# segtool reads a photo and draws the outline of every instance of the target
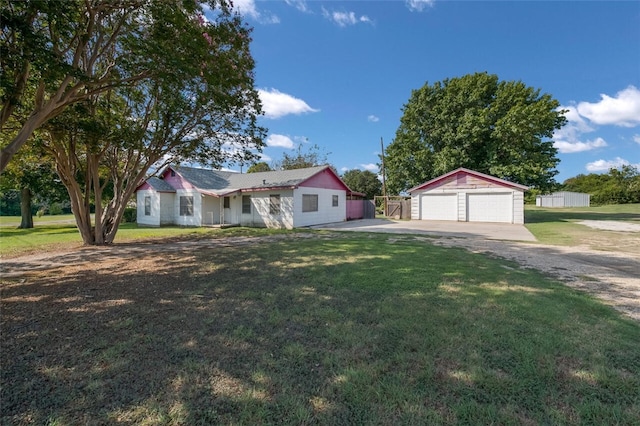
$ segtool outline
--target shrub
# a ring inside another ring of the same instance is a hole
[[[126,223],[135,223],[137,220],[137,210],[136,208],[128,207],[129,208],[125,208],[123,215],[122,221]]]

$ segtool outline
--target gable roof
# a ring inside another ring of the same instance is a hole
[[[475,176],[482,179],[494,182],[503,186],[506,186],[525,191],[529,189],[527,186],[508,181],[500,178],[464,168],[459,168],[452,171],[430,180],[408,190],[409,193],[419,190],[422,190],[435,185],[440,182],[452,176],[463,173]]]
[[[348,187],[329,166],[320,166],[300,169],[276,171],[249,173],[242,173],[177,166],[169,166],[161,175],[166,174],[169,169],[174,171],[200,191],[209,195],[222,196],[239,191],[252,191],[269,190],[279,188],[296,188],[313,177],[326,170],[330,172],[340,183],[348,193],[353,193]]]
[[[175,192],[175,188],[174,188],[168,183],[162,179],[161,179],[157,177],[152,177],[148,179],[147,178],[146,182],[149,186],[159,192]]]

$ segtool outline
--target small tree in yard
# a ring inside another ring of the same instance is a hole
[[[296,150],[295,154],[291,155],[285,152],[280,160],[273,162],[273,170],[289,170],[313,167],[324,165],[329,165],[326,153],[321,152],[319,146],[315,144],[309,147],[308,151],[303,151],[303,146],[301,143]]]
[[[364,171],[356,169],[347,171],[343,174],[342,179],[351,190],[365,194],[365,198],[369,200],[373,200],[375,196],[382,194],[382,184],[375,173],[367,170]]]
[[[254,62],[249,52],[250,30],[225,7],[218,10],[214,22],[205,21],[200,16],[201,10],[195,2],[182,2],[180,7],[174,2],[145,2],[147,13],[135,17],[145,23],[131,42],[138,43],[147,38],[159,41],[157,50],[147,50],[148,73],[143,79],[86,96],[52,118],[40,130],[46,151],[54,158],[58,175],[67,189],[78,228],[85,244],[108,244],[113,242],[126,205],[151,168],[159,170],[168,163],[189,160],[215,167],[227,162],[251,162],[262,147],[265,130],[256,124],[261,107],[253,79]],[[108,70],[113,58],[105,54],[96,65]],[[91,206],[95,207],[95,224],[91,218]]]

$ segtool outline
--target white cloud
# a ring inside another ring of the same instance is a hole
[[[291,114],[299,115],[301,114],[313,112],[318,112],[319,110],[311,107],[305,102],[288,94],[284,93],[272,88],[273,89],[267,90],[259,89],[258,91],[266,118],[276,119]]]
[[[369,164],[360,164],[360,167],[363,169],[373,172],[377,172],[378,170],[378,165],[371,163],[367,163]]]
[[[378,117],[374,115],[369,115],[367,118],[368,121],[371,122],[377,122],[379,121],[379,117]]]
[[[342,173],[344,173],[350,170],[348,167],[343,167],[340,169]]]
[[[574,153],[592,150],[594,149],[608,146],[607,142],[599,137],[594,140],[585,142],[576,141],[572,141],[574,142],[558,140],[554,141],[554,147],[558,149],[560,153]]]
[[[633,139],[636,143],[640,144],[640,134],[634,134]]]
[[[359,23],[372,23],[371,19],[367,16],[363,15],[359,17],[353,12],[339,12],[335,11],[331,12],[323,7],[322,9],[322,13],[324,17],[332,21],[336,24],[341,27],[345,27],[349,25],[355,25]]]
[[[435,0],[406,0],[406,4],[410,11],[421,12],[427,7],[431,7],[435,4]]]
[[[276,24],[280,22],[279,18],[277,16],[267,12],[260,12],[256,7],[255,0],[234,0],[233,5],[236,11],[242,15],[246,17],[252,18],[263,24]]]
[[[615,97],[611,97],[605,94],[601,94],[601,99],[598,103],[580,102],[577,106],[577,110],[580,115],[587,118],[594,123],[602,125],[613,125],[625,127],[634,127],[640,125],[640,90],[634,86],[630,86],[625,89],[617,93]]]
[[[272,134],[267,137],[266,142],[267,146],[272,147],[278,147],[290,149],[294,149],[296,145],[291,138],[285,135]]]
[[[260,153],[260,160],[267,163],[272,161],[272,158],[268,155],[264,153]]]
[[[308,8],[306,0],[285,0],[286,4],[295,8],[302,12],[310,12]]]
[[[619,157],[617,157],[613,160],[605,160],[601,159],[594,162],[589,163],[586,165],[586,169],[591,172],[608,171],[612,168],[619,168],[625,165],[630,165],[629,161],[626,160]]]

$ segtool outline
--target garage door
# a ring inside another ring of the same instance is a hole
[[[484,193],[480,194],[467,194],[468,221],[473,222],[501,222],[512,223],[512,211],[513,207],[512,200],[512,195],[509,193]]]
[[[458,217],[457,198],[457,194],[440,194],[436,195],[423,195],[421,198],[421,219],[426,220],[448,220],[457,221]]]

